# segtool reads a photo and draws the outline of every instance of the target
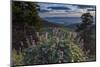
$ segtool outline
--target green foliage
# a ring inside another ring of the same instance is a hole
[[[41,28],[40,16],[39,18],[37,11],[37,7],[38,7],[36,3],[28,2],[20,2],[14,1],[12,4],[12,18],[13,22],[12,20],[13,26],[17,26],[15,25],[20,26],[22,26],[24,29],[23,25],[24,27],[27,23],[28,26],[34,26],[35,29],[38,30]]]
[[[93,27],[93,16],[89,13],[84,13],[81,17],[82,21],[80,25],[77,26],[77,30],[75,31],[77,31],[79,36],[81,39],[82,41],[83,39],[83,45],[84,43],[83,48],[84,52],[87,54],[91,55],[95,55],[96,50],[95,37],[95,35],[93,38],[93,34],[94,35],[96,34],[92,32],[95,32],[95,27]],[[94,28],[94,29],[93,30],[93,28]]]
[[[24,58],[22,53],[20,51],[18,55],[17,51],[14,49],[12,51],[12,57],[13,65],[22,65],[23,64],[23,60]]]
[[[73,43],[75,42],[70,39],[73,39],[69,37],[68,39],[68,36],[70,35],[66,34],[66,35],[63,39],[62,41],[62,39],[58,40],[55,38],[58,38],[54,36],[50,33],[49,33],[48,37],[50,37],[46,40],[41,42],[42,43],[38,42],[38,43],[35,47],[29,48],[24,50],[24,64],[44,64],[53,63],[57,63],[72,62],[76,62],[85,61],[85,58],[87,57],[85,57],[83,52],[79,46],[77,45],[79,44]],[[51,34],[52,36],[50,36]]]
[[[90,27],[93,23],[93,16],[89,13],[84,13],[81,17],[82,21],[80,25],[77,26],[77,30],[75,30],[79,32],[87,29],[89,30],[90,28],[89,25]],[[89,26],[89,29],[88,28]]]
[[[13,39],[12,44],[12,48],[17,49],[15,50],[20,51],[22,47],[23,48],[24,48],[28,47],[25,41],[27,40],[25,39],[29,37],[28,36],[32,35],[35,41],[37,41],[38,40],[36,35],[35,32],[35,31],[39,31],[42,26],[41,22],[39,21],[41,20],[39,16],[38,17],[37,7],[40,7],[35,3],[29,2],[13,1],[12,4],[12,41]],[[24,40],[25,45],[22,45],[20,44],[22,40],[22,43]]]

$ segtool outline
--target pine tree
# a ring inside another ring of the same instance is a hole
[[[33,40],[37,41],[38,39],[36,35],[36,31],[39,31],[41,29],[42,25],[40,20],[41,20],[39,16],[38,17],[37,7],[40,7],[36,5],[38,4],[37,3],[27,2],[13,1],[12,4],[12,41],[13,39],[12,43],[12,47],[16,49],[18,51],[23,48],[28,48],[28,45],[30,44],[26,43],[26,40],[29,40],[29,42],[31,38],[29,37],[32,36]],[[22,42],[24,45],[21,45]]]
[[[77,26],[76,32],[77,31],[81,41],[82,39],[83,41],[83,48],[84,52],[86,52],[88,54],[94,54],[95,52],[95,44],[92,43],[94,42],[92,36],[93,31],[91,30],[93,30],[92,25],[93,27],[93,16],[89,13],[85,13],[81,16],[82,22],[78,25]]]
[[[12,3],[12,21],[13,27],[17,25],[18,26],[22,26],[22,27],[27,24],[27,25],[32,26],[34,26],[35,29],[39,30],[40,26],[41,28],[40,17],[38,16],[37,7],[39,7],[36,3],[28,2],[18,2],[16,1]]]

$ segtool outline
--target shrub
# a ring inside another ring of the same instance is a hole
[[[17,53],[17,52],[14,48],[12,51],[12,57],[13,65],[22,65],[23,63],[23,54],[21,52]]]
[[[85,57],[83,52],[79,45],[75,43],[73,43],[75,42],[70,39],[72,38],[67,38],[65,37],[61,39],[63,39],[62,41],[59,37],[58,40],[56,36],[54,39],[54,36],[52,36],[48,38],[48,40],[44,42],[40,43],[34,47],[30,48],[24,50],[24,64],[44,64],[59,63],[72,62],[76,62],[85,61],[85,58],[87,57]],[[50,34],[48,35],[49,36],[50,36]]]

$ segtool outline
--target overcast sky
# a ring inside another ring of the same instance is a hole
[[[91,15],[95,15],[95,6],[91,5],[92,6],[86,5],[75,5],[67,4],[69,5],[65,4],[61,4],[49,3],[38,3],[39,7],[40,5],[39,15],[42,17],[76,17],[81,16],[82,13],[88,11],[89,11],[93,14]]]

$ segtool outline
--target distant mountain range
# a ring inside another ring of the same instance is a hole
[[[80,23],[76,23],[68,25],[61,24],[57,23],[53,23],[46,21],[42,20],[42,23],[43,27],[65,27],[71,29],[69,30],[74,30],[78,27],[75,26]]]
[[[65,26],[63,24],[53,23],[43,20],[41,21],[43,26],[46,27],[60,27]]]
[[[43,20],[42,19],[43,26],[46,27],[66,27],[70,29],[74,30],[78,27],[76,26],[80,24],[81,23],[73,23],[68,25],[57,23],[50,22]],[[96,24],[93,24],[92,28],[95,30],[96,26]]]

